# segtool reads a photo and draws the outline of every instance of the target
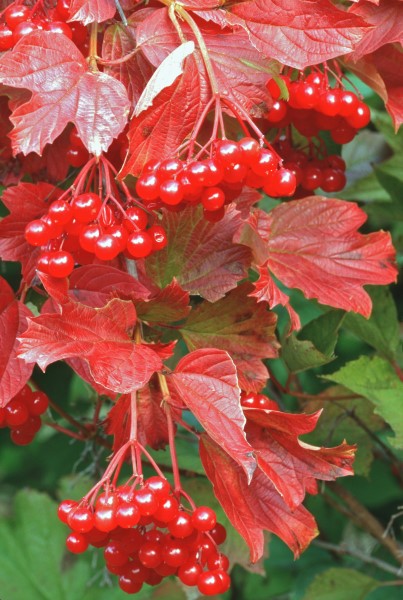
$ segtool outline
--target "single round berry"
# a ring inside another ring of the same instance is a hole
[[[218,140],[215,145],[215,160],[220,163],[225,167],[239,162],[242,158],[242,151],[236,142],[229,140]]]
[[[263,176],[276,170],[278,165],[278,158],[275,152],[269,149],[263,148],[260,153],[258,159],[250,165],[252,169],[257,175]]]
[[[172,206],[178,205],[183,199],[183,190],[181,185],[179,181],[171,179],[169,179],[162,182],[159,187],[159,196],[163,203]]]
[[[161,182],[165,180],[171,179],[183,168],[183,164],[181,160],[174,158],[170,158],[172,159],[167,159],[163,161],[159,164],[157,172],[158,172],[158,178]]]
[[[39,416],[46,412],[48,408],[49,404],[49,398],[44,392],[40,391],[34,391],[26,398],[25,402],[30,414],[35,416]]]
[[[336,89],[334,90],[328,89],[326,92],[322,93],[316,106],[316,110],[328,116],[334,116],[339,114],[341,103],[341,95],[340,90]]]
[[[217,545],[220,545],[224,543],[226,539],[227,535],[225,527],[220,523],[217,523],[213,529],[209,532],[210,537],[214,540]]]
[[[108,566],[110,565],[120,567],[127,564],[129,559],[128,553],[125,551],[125,547],[123,542],[114,541],[110,541],[106,546],[104,550],[104,559]]]
[[[215,211],[221,208],[225,203],[225,194],[220,188],[216,187],[212,187],[210,188],[206,188],[203,192],[201,198],[202,204],[205,210],[210,211]]]
[[[346,122],[345,124],[331,130],[330,134],[333,141],[339,144],[346,144],[353,140],[357,132],[357,131]]]
[[[177,573],[178,577],[182,583],[188,586],[195,586],[201,573],[202,573],[202,569],[201,565],[196,562],[190,560],[180,566]]]
[[[139,509],[141,515],[147,516],[152,515],[156,512],[159,506],[158,498],[157,497],[152,490],[145,486],[140,489],[135,491],[133,495],[133,500],[137,505]]]
[[[94,220],[98,215],[102,207],[102,200],[97,194],[89,192],[74,197],[71,204],[74,218],[80,223],[87,224]]]
[[[76,532],[83,533],[89,532],[94,526],[94,517],[93,512],[88,506],[82,505],[78,505],[69,512],[67,518],[67,523],[72,530]]]
[[[126,208],[125,215],[126,219],[124,222],[125,227],[131,232],[135,230],[143,230],[147,227],[148,221],[148,216],[146,212],[142,209],[136,206]]]
[[[30,245],[35,246],[42,246],[48,243],[51,238],[51,229],[49,225],[44,221],[40,219],[36,219],[28,223],[25,229],[24,235],[26,240]]]
[[[221,579],[217,571],[206,571],[200,574],[197,581],[197,587],[200,593],[208,596],[215,595],[221,593],[223,588],[223,584]]]
[[[31,431],[27,431],[24,426],[24,425],[18,428],[10,430],[10,437],[12,441],[15,445],[23,446],[28,445],[32,442],[35,436],[35,433]]]
[[[213,554],[209,557],[207,561],[207,565],[208,569],[212,570],[219,569],[226,571],[228,570],[230,565],[228,557],[224,554],[218,553],[217,554]]]
[[[5,410],[5,421],[8,427],[12,428],[16,428],[24,424],[28,420],[29,416],[29,412],[27,407],[24,401],[14,398],[6,405]]]
[[[167,246],[168,240],[166,232],[164,228],[158,225],[152,225],[147,231],[148,235],[152,238],[153,250],[156,251],[161,250]]]
[[[22,21],[14,28],[13,33],[14,43],[16,43],[21,39],[33,32],[38,30],[40,28],[32,21]]]
[[[184,541],[175,539],[167,539],[163,545],[162,550],[162,558],[165,563],[169,566],[178,567],[186,562],[189,556],[189,552]]]
[[[53,21],[46,23],[46,25],[45,29],[51,32],[52,33],[56,33],[64,35],[70,39],[72,39],[73,35],[71,27],[65,23],[61,21]]]
[[[133,527],[138,524],[141,516],[140,512],[136,504],[128,502],[120,502],[116,510],[116,519],[117,525],[123,528],[129,528]]]
[[[164,523],[167,523],[171,521],[176,518],[179,512],[179,504],[177,500],[173,496],[169,496],[164,502],[159,504],[158,508],[153,515],[154,519]]]
[[[104,507],[106,508],[97,508],[95,512],[94,521],[94,526],[99,530],[105,532],[109,532],[113,530],[117,526],[116,513],[116,509],[114,508]]]
[[[49,260],[48,271],[50,275],[56,278],[61,278],[68,277],[74,269],[74,260],[70,252],[61,250],[59,251],[53,252]]]
[[[130,235],[127,242],[127,250],[130,255],[134,258],[144,258],[148,256],[153,250],[153,240],[151,236],[146,232],[142,232],[138,231],[140,232],[135,232]]]
[[[89,544],[87,540],[83,534],[77,532],[73,532],[66,538],[66,547],[71,553],[78,554],[85,552],[88,548]]]
[[[215,525],[217,520],[214,510],[207,506],[198,506],[194,511],[192,515],[192,523],[195,529],[205,532],[211,530]]]
[[[288,111],[287,103],[282,100],[276,100],[273,104],[266,117],[269,122],[275,124],[279,123],[285,119],[287,115]]]
[[[118,256],[121,251],[122,246],[118,240],[114,236],[109,233],[104,233],[96,240],[94,252],[96,257],[100,260],[104,261],[108,261],[112,260]]]
[[[118,583],[121,590],[128,594],[136,594],[142,589],[143,583],[138,581],[132,580],[128,575],[124,574],[119,577]]]
[[[260,152],[260,146],[258,141],[253,138],[245,137],[238,141],[238,147],[241,152],[241,162],[244,164],[249,166],[259,158]]]
[[[13,4],[5,10],[3,14],[5,21],[10,29],[13,30],[21,23],[29,20],[31,14],[31,10],[28,6],[22,5],[17,5]]]
[[[14,47],[15,42],[13,32],[8,26],[4,24],[0,24],[0,52],[4,52]]]
[[[352,115],[355,111],[359,103],[359,100],[355,93],[349,91],[343,90],[340,95],[340,102],[339,115],[344,117],[348,117]]]
[[[346,183],[346,177],[343,171],[331,168],[323,169],[322,176],[322,181],[321,186],[323,190],[330,193],[340,191],[345,187]]]
[[[312,191],[316,189],[321,186],[322,180],[322,171],[319,167],[311,166],[304,169],[301,184],[303,188],[309,191]]]
[[[281,76],[271,79],[266,83],[266,87],[273,99],[278,100],[282,94],[283,89],[284,87],[287,94],[290,86],[290,77],[282,75]]]
[[[363,102],[359,101],[353,112],[346,118],[348,125],[355,129],[360,129],[365,127],[369,124],[371,117],[370,108]]]
[[[159,565],[162,561],[162,548],[159,543],[150,541],[151,542],[145,542],[139,551],[138,556],[139,560],[145,567],[150,568],[154,568]]]
[[[81,248],[90,253],[95,253],[96,244],[102,234],[102,230],[98,224],[91,224],[83,227],[80,232],[79,237],[79,241]]]
[[[69,203],[63,200],[55,200],[49,207],[48,214],[54,222],[59,224],[64,225],[70,222],[73,218],[73,210]]]
[[[158,476],[153,476],[148,478],[145,482],[145,486],[152,491],[155,496],[159,502],[163,502],[167,499],[169,495],[171,490],[171,486],[168,480],[162,477]]]
[[[136,186],[136,192],[139,197],[146,201],[152,201],[157,199],[159,195],[159,185],[160,183],[157,177],[154,173],[146,173],[140,177],[137,181]]]
[[[176,517],[168,523],[168,529],[172,536],[179,538],[185,538],[190,535],[191,535],[194,529],[191,516],[187,512],[179,511]]]

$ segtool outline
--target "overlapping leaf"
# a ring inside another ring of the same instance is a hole
[[[239,466],[208,436],[202,435],[200,443],[200,456],[207,475],[213,485],[215,494],[233,526],[245,540],[250,549],[251,562],[255,562],[263,555],[264,545],[263,530],[272,532],[279,536],[291,549],[296,557],[305,549],[317,534],[316,524],[312,515],[302,506],[292,510],[287,506],[273,485],[260,468],[256,469],[251,484],[248,486],[245,474]]]
[[[247,295],[254,289],[251,283],[245,283],[240,285],[222,299],[214,303],[204,302],[192,310],[191,314],[182,328],[181,332],[190,350],[206,347],[213,347],[225,350],[230,354],[238,369],[238,377],[242,389],[258,391],[263,387],[269,375],[261,360],[267,358],[274,358],[277,354],[278,345],[275,332],[277,318],[275,314],[267,310],[263,304],[259,304]]]
[[[29,378],[33,369],[33,362],[26,363],[18,357],[18,348],[19,344],[17,338],[26,329],[27,323],[27,319],[31,314],[28,308],[21,302],[15,298],[13,291],[4,279],[0,277],[0,337],[1,341],[0,362],[0,407],[4,407],[22,388]]]
[[[249,35],[251,43],[262,53],[283,63],[299,69],[351,52],[363,36],[367,25],[360,17],[346,12],[338,8],[328,0],[252,0],[237,4],[232,8],[233,22],[240,24],[245,28]]]
[[[301,289],[307,298],[315,298],[320,302],[334,307],[356,312],[368,317],[371,311],[372,301],[363,286],[369,284],[375,285],[391,283],[396,279],[397,271],[394,263],[395,253],[389,234],[381,231],[365,235],[358,233],[357,229],[364,223],[367,217],[357,205],[339,200],[315,196],[282,204],[275,208],[267,215],[261,212],[259,220],[252,216],[246,228],[246,233],[240,236],[241,241],[252,246],[266,244],[267,250],[267,268],[287,287]],[[271,301],[271,307],[283,300],[274,295]]]
[[[313,431],[320,416],[320,412],[311,415],[301,414],[289,414],[277,411],[265,411],[250,409],[245,409],[245,414],[249,422],[247,426],[247,438],[256,452],[259,467],[271,481],[287,505],[292,509],[300,505],[304,498],[306,492],[317,493],[317,485],[316,480],[330,481],[340,477],[353,474],[352,465],[354,458],[355,446],[350,446],[344,443],[334,448],[327,448],[312,446],[299,440],[299,436]]]
[[[66,37],[50,32],[36,31],[21,39],[12,52],[3,56],[0,62],[0,81],[16,88],[25,88],[32,92],[31,98],[14,109],[11,118],[14,128],[10,135],[15,153],[42,152],[45,144],[53,142],[69,122],[74,123],[81,139],[89,151],[96,155],[107,150],[112,141],[123,129],[126,124],[129,108],[129,102],[126,90],[123,84],[107,74],[89,70],[87,62],[74,43]]]
[[[245,475],[245,481],[250,481],[256,466],[256,462],[253,456],[253,450],[246,440],[244,431],[245,419],[240,403],[240,394],[235,365],[227,353],[221,350],[209,348],[192,352],[180,360],[174,372],[169,376],[169,380],[180,398],[192,412],[210,436],[241,468]]]
[[[35,269],[40,249],[30,246],[26,241],[24,235],[25,226],[32,220],[39,218],[44,215],[50,202],[57,198],[61,191],[48,183],[40,182],[36,184],[23,183],[7,188],[2,195],[2,201],[6,207],[10,211],[10,215],[2,219],[0,223],[0,257],[7,261],[19,261],[22,265],[22,274],[26,283],[30,284],[35,274]]]
[[[351,6],[349,10],[350,14],[356,14],[363,18],[365,21],[373,26],[365,32],[364,37],[355,48],[353,54],[354,60],[361,58],[365,55],[373,52],[385,44],[396,42],[403,44],[403,22],[402,13],[403,7],[400,0],[388,0],[388,2],[383,2],[377,6],[369,3],[361,3]]]
[[[116,4],[114,0],[72,0],[70,6],[70,21],[79,21],[86,25],[95,22],[100,23],[113,18],[116,11]]]
[[[158,286],[162,288],[169,284],[175,277],[182,288],[193,294],[198,294],[212,302],[222,298],[229,290],[233,289],[246,274],[251,258],[249,249],[244,246],[232,243],[233,237],[241,223],[239,215],[233,207],[228,209],[224,218],[218,223],[208,223],[199,208],[190,207],[178,213],[166,212],[162,224],[167,232],[169,243],[166,248],[147,259],[145,267],[147,276]]]
[[[72,357],[80,357],[87,362],[92,376],[96,382],[107,389],[117,393],[126,393],[143,387],[154,373],[163,367],[160,356],[150,345],[134,343],[129,333],[136,321],[136,314],[133,303],[115,299],[102,308],[94,308],[70,301],[65,302],[60,308],[60,313],[43,314],[38,317],[29,320],[28,329],[21,337],[20,357],[29,362],[36,362],[43,370],[50,364],[56,361]]]

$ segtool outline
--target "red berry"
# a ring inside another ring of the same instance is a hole
[[[177,517],[179,510],[179,505],[177,500],[173,496],[169,496],[162,504],[160,504],[158,508],[153,515],[154,519],[155,519],[164,523],[167,523]]]
[[[30,444],[33,440],[35,436],[35,432],[27,431],[22,425],[20,428],[14,429],[10,431],[10,437],[13,443],[16,445],[24,446]]]
[[[143,230],[147,227],[148,221],[148,216],[146,212],[140,208],[136,206],[128,207],[125,212],[126,220],[124,223],[125,226],[130,232],[134,230]]]
[[[159,565],[162,561],[162,548],[159,543],[150,541],[143,544],[139,551],[138,556],[139,560],[145,567],[150,568],[154,568]]]
[[[67,499],[61,502],[58,507],[58,512],[57,512],[59,520],[60,520],[67,525],[67,521],[68,515],[72,509],[78,506],[78,504],[75,500]]]
[[[82,228],[79,235],[79,242],[81,247],[86,251],[91,253],[95,253],[96,244],[102,234],[102,230],[98,224],[91,224]]]
[[[144,258],[148,256],[152,252],[153,248],[153,240],[151,236],[146,232],[142,232],[138,231],[140,232],[135,232],[130,235],[127,242],[127,250],[130,255],[135,258]]]
[[[293,172],[285,168],[281,168],[271,174],[268,183],[264,187],[264,191],[269,194],[275,197],[287,197],[291,196],[295,193],[296,185],[296,180],[295,176]],[[265,191],[267,189],[271,189],[271,193]]]
[[[93,511],[87,506],[79,504],[77,507],[73,508],[68,514],[67,519],[67,523],[71,529],[77,532],[84,533],[88,532],[93,528],[94,524],[94,518]]]
[[[273,150],[269,149],[263,148],[260,153],[258,160],[252,163],[251,167],[254,172],[259,176],[263,176],[276,170],[278,165],[278,158],[276,154]]]
[[[31,21],[24,21],[15,26],[13,31],[14,43],[16,43],[22,38],[39,29],[38,25]]]
[[[215,186],[221,182],[224,176],[224,168],[220,163],[213,159],[207,159],[203,164],[207,165],[208,170],[205,175],[204,180],[204,184],[208,187]]]
[[[215,542],[218,546],[219,545],[223,544],[226,539],[227,534],[225,528],[222,524],[218,523],[217,523],[213,529],[209,532],[209,534]]]
[[[162,202],[168,205],[173,206],[180,204],[183,198],[183,190],[180,182],[172,179],[169,179],[162,182],[159,187],[159,195]]]
[[[347,122],[345,124],[331,130],[330,134],[334,142],[341,144],[346,144],[353,140],[357,132],[356,129],[352,128]]]
[[[288,110],[287,103],[282,100],[276,100],[273,104],[266,117],[269,122],[274,124],[279,123],[286,117]]]
[[[174,175],[180,171],[183,167],[183,164],[181,160],[174,158],[164,160],[160,163],[157,170],[158,178],[161,182],[168,179],[172,179]]]
[[[162,549],[162,558],[165,563],[169,566],[178,567],[186,562],[189,556],[189,552],[184,541],[175,539],[167,539],[164,543]]]
[[[245,137],[238,141],[238,146],[241,151],[241,162],[249,166],[259,158],[260,152],[260,146],[258,141],[249,137]]]
[[[55,200],[49,207],[48,214],[53,222],[59,224],[64,225],[68,223],[72,220],[73,216],[73,210],[69,203],[63,200]]]
[[[159,503],[157,497],[151,489],[148,489],[146,486],[138,490],[135,490],[133,496],[133,500],[137,505],[139,509],[141,515],[147,516],[152,515],[156,512],[159,507]]]
[[[346,183],[346,177],[343,171],[335,169],[329,168],[323,170],[322,175],[322,181],[321,186],[323,190],[330,193],[340,191],[345,187]]]
[[[48,271],[50,275],[56,278],[61,278],[68,277],[74,269],[74,260],[70,252],[61,250],[59,251],[53,252],[49,259]]]
[[[75,532],[73,532],[66,538],[66,546],[68,550],[72,553],[77,554],[85,552],[87,549],[89,544],[87,540],[83,534]]]
[[[225,197],[224,193],[220,188],[216,187],[212,187],[210,188],[206,188],[202,194],[201,199],[204,209],[208,211],[215,211],[221,208],[225,203]]]
[[[72,31],[73,38],[72,38],[74,42],[77,46],[81,46],[86,42],[88,35],[88,31],[86,26],[79,22],[71,22],[69,25]]]
[[[340,102],[339,115],[344,117],[348,117],[354,113],[359,103],[359,100],[356,95],[352,92],[343,90],[340,95]]]
[[[69,25],[61,21],[53,21],[46,23],[45,30],[55,33],[63,34],[64,35],[70,39],[72,39],[73,35],[72,30]]]
[[[127,564],[129,559],[128,553],[126,552],[125,547],[123,542],[115,541],[111,540],[106,546],[104,552],[104,559],[108,566],[120,567]]]
[[[26,398],[25,402],[30,414],[35,416],[39,416],[43,414],[47,409],[49,405],[49,401],[48,397],[44,392],[40,391],[34,391]]]
[[[95,248],[94,252],[96,257],[100,260],[107,261],[112,260],[118,256],[121,250],[121,245],[115,237],[109,233],[103,233],[98,239],[95,244]]]
[[[194,511],[192,515],[192,523],[195,528],[199,531],[203,531],[203,532],[211,530],[215,526],[216,522],[216,515],[213,509],[207,506],[198,506]]]
[[[219,569],[226,571],[229,569],[229,561],[228,557],[224,554],[217,553],[212,555],[208,558],[207,563],[208,569],[212,570]]]
[[[119,577],[119,581],[118,581],[120,589],[125,592],[129,594],[135,594],[139,592],[142,588],[143,583],[138,581],[132,580],[128,575],[124,574]]]
[[[148,235],[152,237],[153,249],[155,251],[161,250],[167,246],[168,240],[166,232],[164,228],[158,225],[152,225],[147,231]]]
[[[146,201],[152,201],[157,199],[159,195],[159,181],[157,177],[154,173],[146,173],[140,177],[137,181],[136,186],[136,192],[140,198]]]
[[[57,11],[61,18],[65,20],[69,18],[70,14],[70,10],[71,0],[57,0]]]
[[[294,96],[297,103],[301,108],[306,109],[311,109],[315,107],[319,100],[320,96],[320,92],[317,86],[314,85],[307,82],[300,82],[296,84],[294,92]]]
[[[187,513],[183,511],[179,511],[176,517],[168,523],[168,529],[172,536],[179,538],[185,538],[190,535],[191,535],[194,529],[191,516]]]
[[[137,525],[140,519],[140,512],[136,504],[127,502],[121,502],[116,510],[116,519],[117,525],[123,528],[129,528],[133,527]]]
[[[162,477],[158,476],[152,476],[145,481],[145,486],[152,491],[155,496],[159,502],[163,502],[167,499],[169,495],[171,490],[171,486],[168,480]]]
[[[191,586],[195,586],[201,573],[202,573],[202,569],[201,565],[196,562],[190,560],[180,566],[177,574],[180,581],[186,585]]]
[[[109,532],[113,530],[117,526],[116,513],[116,508],[104,507],[106,508],[97,508],[95,512],[94,523],[95,527],[99,530],[105,532]]]
[[[76,128],[77,127],[73,127],[69,135],[69,141],[72,147],[81,149],[85,149],[85,147],[80,137]]]
[[[197,587],[200,593],[207,596],[214,595],[221,593],[223,588],[223,584],[221,579],[217,571],[207,571],[200,574],[197,581]]]
[[[97,194],[93,193],[85,193],[77,196],[73,198],[71,206],[73,211],[74,218],[80,223],[88,223],[94,220],[98,215],[102,207],[102,200]]]
[[[276,100],[280,98],[282,91],[280,87],[277,82],[277,80],[281,80],[283,83],[287,91],[289,90],[290,82],[290,77],[282,75],[275,79],[271,79],[266,83],[266,87],[272,97],[272,98]]]
[[[37,220],[30,221],[25,228],[25,232],[24,233],[26,241],[31,245],[36,246],[42,246],[46,244],[51,238],[51,228],[45,221],[40,219],[35,219]]]
[[[13,33],[11,29],[4,24],[0,24],[0,52],[2,52],[6,51],[10,49],[14,46],[15,42]]]
[[[89,154],[86,148],[84,147],[72,147],[67,150],[66,155],[66,160],[69,165],[75,168],[81,167],[87,162],[89,158]]]
[[[303,174],[301,184],[303,188],[309,191],[312,191],[316,189],[321,186],[322,180],[322,172],[320,168],[314,166],[310,166],[303,170]]]
[[[232,164],[239,163],[242,158],[242,151],[236,142],[229,140],[218,140],[215,145],[215,154],[214,158],[225,167],[226,167]]]
[[[192,161],[186,168],[185,173],[184,173],[194,187],[200,186],[204,186],[211,176],[211,172],[209,167],[207,163],[199,161]]]
[[[21,23],[29,20],[31,14],[31,10],[28,6],[22,5],[17,5],[13,4],[5,10],[3,14],[5,21],[10,29],[13,30]]]
[[[12,428],[16,428],[24,424],[28,420],[29,416],[29,412],[27,407],[24,401],[13,398],[5,407],[6,414],[5,415],[5,421],[8,427]]]
[[[316,106],[316,110],[328,116],[333,116],[338,115],[340,110],[341,104],[341,94],[340,90],[336,89],[333,90],[329,89],[326,92],[322,93]]]
[[[348,125],[355,129],[360,129],[365,127],[369,124],[371,117],[370,109],[366,104],[360,101],[357,105],[352,113],[346,119]]]

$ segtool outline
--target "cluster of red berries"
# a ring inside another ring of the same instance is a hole
[[[26,445],[32,442],[36,434],[41,427],[41,420],[40,416],[46,411],[49,405],[49,400],[46,394],[41,391],[33,391],[27,384],[23,388],[4,408],[0,408],[0,428],[10,427],[10,436],[12,441],[17,445]]]
[[[200,506],[189,512],[182,509],[168,481],[162,477],[156,476],[148,478],[142,487],[137,489],[128,484],[106,490],[97,497],[94,507],[83,500],[79,503],[73,500],[62,500],[58,510],[59,519],[72,529],[65,544],[70,552],[78,554],[86,551],[89,545],[104,549],[104,557],[107,570],[119,577],[119,586],[126,593],[133,594],[139,592],[144,582],[156,586],[165,577],[176,575],[184,585],[196,586],[201,594],[208,595],[223,593],[229,589],[230,579],[228,574],[229,562],[227,557],[219,552],[218,545],[224,543],[226,536],[225,528],[217,522],[215,513],[210,507]]]
[[[99,195],[89,192],[73,196],[69,202],[61,198],[51,203],[47,213],[41,218],[29,222],[25,229],[25,239],[33,246],[44,248],[36,264],[38,269],[60,279],[70,275],[76,263],[89,265],[96,258],[102,261],[114,260],[121,252],[130,259],[144,258],[152,253],[165,247],[167,243],[166,231],[160,226],[155,224],[149,226],[149,217],[143,209],[135,205],[129,205],[125,208],[114,206],[114,211],[109,205],[104,203]]]
[[[78,22],[73,22],[67,25],[66,21],[69,17],[69,8],[70,2],[67,0],[58,0],[56,6],[42,11],[43,15],[37,15],[41,7],[40,3],[34,5],[35,8],[17,2],[12,4],[5,9],[2,16],[4,21],[0,25],[0,52],[13,48],[18,41],[34,31],[43,30],[62,34],[73,40],[80,49],[84,50],[88,37],[88,33],[87,28]]]
[[[278,411],[279,409],[278,405],[275,401],[270,399],[266,395],[253,392],[248,392],[242,391],[240,400],[242,408],[249,408],[265,410],[274,410]]]
[[[304,195],[319,188],[326,192],[331,193],[340,191],[346,186],[346,162],[338,155],[334,154],[330,155],[326,155],[320,158],[318,150],[313,144],[308,147],[308,154],[301,149],[294,149],[287,139],[273,145],[280,152],[284,159],[284,166],[293,172],[295,176],[297,184],[296,196],[298,196],[300,191]]]
[[[204,160],[194,160],[186,162],[176,158],[168,159],[162,162],[151,161],[145,165],[143,172],[136,184],[136,191],[139,197],[152,208],[167,207],[171,209],[178,209],[188,204],[202,203],[206,219],[213,221],[219,221],[224,214],[224,206],[240,195],[244,186],[255,188],[263,188],[264,192],[273,197],[283,197],[292,196],[295,191],[296,183],[293,172],[281,166],[281,159],[271,146],[263,149],[257,140],[246,137],[238,141],[216,140],[212,145],[212,155]]]
[[[353,140],[358,130],[368,125],[370,118],[370,111],[368,107],[354,92],[346,90],[341,87],[330,88],[327,76],[320,71],[315,71],[304,77],[303,75],[296,81],[292,81],[288,75],[282,75],[281,79],[288,92],[288,100],[281,100],[282,93],[280,87],[274,78],[267,82],[267,88],[275,102],[267,115],[268,122],[274,127],[283,128],[291,124],[296,128],[298,132],[308,138],[316,137],[320,131],[329,131],[333,141],[339,144],[345,144]]]

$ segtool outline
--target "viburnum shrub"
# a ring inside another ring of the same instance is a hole
[[[265,530],[278,535],[298,557],[317,534],[315,519],[302,504],[306,494],[317,494],[318,483],[351,474],[355,447],[344,442],[335,448],[310,446],[298,438],[314,430],[320,413],[286,413],[282,395],[293,390],[278,383],[269,366],[292,332],[301,328],[299,311],[291,306],[287,289],[295,288],[320,304],[370,317],[372,304],[364,285],[386,285],[396,280],[395,254],[388,232],[359,233],[367,217],[357,203],[326,196],[344,190],[347,175],[340,149],[371,123],[370,109],[350,79],[358,76],[382,97],[397,129],[403,119],[403,89],[395,74],[403,71],[401,24],[403,5],[399,0],[365,1],[295,0],[199,1],[19,0],[2,2],[0,22],[0,165],[4,205],[9,213],[0,223],[0,254],[3,260],[21,262],[21,279],[17,293],[1,278],[1,329],[2,333],[0,427],[9,427],[14,444],[29,444],[42,422],[81,441],[90,440],[112,450],[102,476],[80,500],[64,499],[59,506],[59,519],[70,528],[65,545],[72,554],[84,553],[88,547],[102,548],[106,569],[118,579],[120,588],[131,595],[172,575],[207,596],[228,591],[231,558],[221,550],[227,534],[212,508],[198,503],[187,490],[176,449],[177,434],[195,437],[203,469],[229,522],[248,543],[251,563],[263,557]],[[73,418],[37,388],[32,372],[62,359],[98,396],[92,421],[88,424],[88,413]],[[155,450],[169,446],[171,466],[160,464]],[[70,429],[56,423],[54,413],[67,419]],[[277,319],[285,335],[279,339]]]

